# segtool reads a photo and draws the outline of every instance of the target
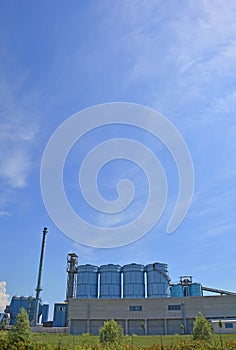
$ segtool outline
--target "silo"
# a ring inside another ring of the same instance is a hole
[[[197,283],[192,283],[189,287],[190,292],[190,296],[202,296],[202,293],[201,284]]]
[[[97,298],[98,294],[98,268],[99,267],[88,264],[84,265],[82,265],[78,266],[77,285],[76,297],[79,298]]]
[[[177,285],[173,285],[171,288],[171,297],[184,297],[184,286],[181,284],[175,284]]]
[[[163,263],[154,263],[146,266],[145,270],[147,274],[147,296],[151,298],[169,297],[170,295],[169,282],[170,281],[168,273],[168,265]]]
[[[120,298],[121,296],[121,268],[119,265],[107,264],[108,265],[103,265],[99,268],[100,276],[100,298]]]
[[[123,273],[123,297],[126,298],[144,298],[145,296],[144,274],[144,266],[140,264],[133,263],[131,264],[124,265],[122,269]]]

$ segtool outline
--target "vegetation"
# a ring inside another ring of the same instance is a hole
[[[219,334],[214,334],[211,342],[198,340],[193,340],[193,335],[170,335],[140,336],[135,335],[131,336],[123,336],[121,343],[100,343],[100,337],[87,334],[81,335],[56,334],[42,333],[32,333],[32,341],[19,342],[14,344],[9,343],[7,331],[0,331],[0,350],[79,350],[220,350],[224,349],[231,350],[236,350],[236,334],[222,334],[223,348],[220,342]]]
[[[105,322],[103,327],[100,330],[99,334],[100,342],[109,344],[113,343],[117,344],[121,344],[121,343],[123,339],[123,330],[121,326],[117,324],[117,322],[113,320],[108,320],[110,321]]]
[[[20,313],[17,315],[15,324],[14,325],[8,333],[8,339],[10,344],[15,344],[20,342],[24,343],[28,343],[31,341],[32,337],[32,332],[29,321],[28,315],[24,308],[21,308]]]
[[[64,334],[45,334],[33,333],[32,342],[20,343],[13,345],[8,343],[8,339],[7,332],[0,332],[0,350],[78,350],[138,350],[185,350],[222,350],[218,335],[214,335],[213,339],[211,343],[204,341],[194,341],[191,336],[187,335],[149,336],[139,336],[135,335],[131,336],[124,336],[121,344],[112,343],[108,344],[101,344],[99,338],[99,337],[86,334],[80,336],[76,336]],[[231,350],[236,350],[236,335],[229,335],[222,334],[222,339],[224,343],[224,349]]]
[[[194,323],[193,334],[193,338],[194,340],[198,340],[211,341],[213,337],[213,331],[211,323],[205,318],[201,312],[199,312],[197,317]]]

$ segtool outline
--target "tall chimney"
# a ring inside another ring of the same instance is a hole
[[[34,317],[34,326],[36,326],[38,322],[39,304],[40,297],[40,293],[42,290],[41,282],[42,276],[43,265],[45,248],[46,240],[46,235],[48,232],[47,228],[45,227],[44,226],[43,232],[43,236],[41,250],[39,266],[38,275],[38,280],[36,290],[35,310]]]

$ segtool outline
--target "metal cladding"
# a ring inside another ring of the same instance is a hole
[[[42,307],[42,323],[44,323],[48,321],[49,309],[49,304],[43,304]]]
[[[145,269],[147,274],[147,297],[154,298],[170,297],[169,282],[168,265],[163,263],[155,263],[147,265]]]
[[[30,323],[34,322],[35,314],[36,299],[34,297],[30,297],[20,296],[22,297],[13,296],[9,307],[9,312],[11,317],[10,320],[10,325],[12,325],[15,323],[16,319],[17,316],[21,309],[22,308],[24,308],[28,314]]]
[[[140,264],[137,264],[134,263],[130,264],[124,265],[122,269],[123,273],[123,297],[126,298],[144,298],[145,296],[145,289],[144,270],[144,266]]]
[[[192,282],[189,284],[183,284],[179,283],[171,287],[171,297],[194,297],[194,296],[198,297],[203,295],[202,291],[202,287],[201,284],[197,283],[192,283]]]
[[[77,286],[76,297],[79,298],[97,298],[98,296],[98,268],[99,267],[88,264],[84,265],[82,265],[78,266]]]
[[[53,323],[53,327],[65,327],[67,324],[67,303],[56,303],[55,305],[54,303],[54,308]]]
[[[117,265],[109,264],[105,265],[103,265],[99,268],[100,276],[100,298],[120,298],[121,296],[121,266]]]
[[[171,297],[183,297],[185,296],[184,291],[184,286],[181,284],[177,284],[171,287]]]
[[[70,264],[67,271],[73,272],[73,279],[77,276],[76,295],[72,297],[89,299],[92,298],[110,299],[115,298],[164,298],[173,297],[202,296],[202,286],[198,283],[192,283],[192,276],[181,276],[179,284],[170,284],[170,280],[168,270],[168,264],[156,262],[145,266],[141,264],[132,263],[121,266],[117,264],[105,264],[99,267],[89,264],[77,266],[77,259],[76,261],[75,268],[72,269]],[[72,256],[77,258],[77,254]]]
[[[190,296],[202,296],[202,291],[201,284],[197,283],[193,283],[189,286],[190,292]]]

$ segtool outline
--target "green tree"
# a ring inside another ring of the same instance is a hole
[[[193,334],[193,339],[196,340],[200,340],[211,341],[213,336],[213,331],[211,323],[205,318],[201,312],[199,312],[197,317],[194,323]]]
[[[121,326],[117,324],[117,322],[113,320],[108,320],[110,321],[105,322],[103,327],[100,328],[99,332],[100,342],[102,343],[106,342],[107,343],[121,343],[123,338],[123,330]]]
[[[6,328],[6,320],[3,318],[0,325],[0,329],[3,330]]]
[[[185,329],[184,324],[181,324],[180,327],[181,334],[184,334]]]
[[[32,336],[32,332],[29,321],[28,315],[24,308],[21,308],[20,313],[17,315],[15,323],[11,329],[8,333],[8,338],[10,343],[16,343],[21,342],[26,343],[31,341]]]
[[[145,323],[143,322],[141,322],[141,327],[144,333],[144,336],[146,334],[146,330]]]

